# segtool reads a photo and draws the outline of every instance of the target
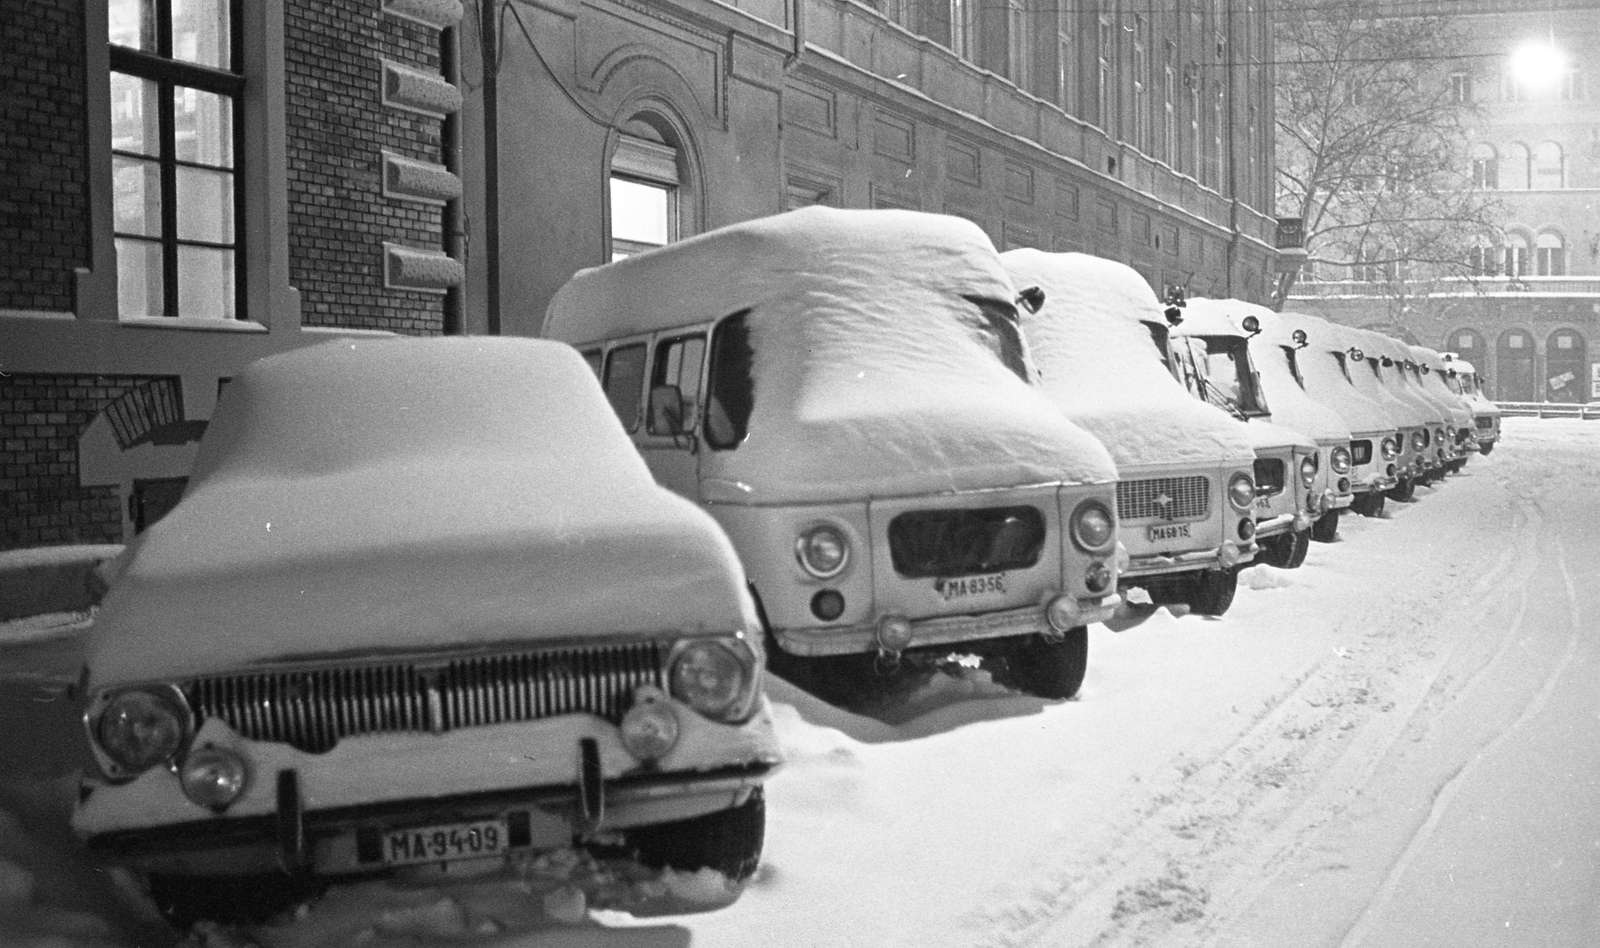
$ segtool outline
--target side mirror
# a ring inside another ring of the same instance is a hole
[[[1045,293],[1039,286],[1031,286],[1021,290],[1016,297],[1016,304],[1031,314],[1037,314],[1045,303]]]
[[[1307,347],[1308,343],[1308,338],[1306,332],[1301,329],[1295,329],[1291,337],[1294,344],[1297,349]]]
[[[690,415],[693,406],[687,406],[678,386],[670,384],[655,385],[650,389],[648,403],[649,429],[651,433],[677,436],[687,433],[692,426]]]
[[[1254,314],[1243,318],[1241,325],[1243,329],[1250,337],[1260,333],[1261,329],[1259,320]]]

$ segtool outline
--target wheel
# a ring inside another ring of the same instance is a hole
[[[231,924],[261,924],[287,909],[320,895],[327,885],[307,878],[275,872],[235,876],[214,877],[160,874],[151,875],[147,880],[151,898],[160,912],[180,931],[186,931],[198,921],[206,920]]]
[[[1372,491],[1357,495],[1351,506],[1352,511],[1362,516],[1372,518],[1380,517],[1385,507],[1386,493],[1378,491]]]
[[[1409,502],[1414,496],[1416,484],[1412,478],[1405,477],[1400,479],[1397,485],[1386,492],[1387,497],[1398,502]]]
[[[1293,569],[1299,567],[1304,561],[1309,547],[1310,531],[1292,531],[1258,540],[1259,549],[1254,562],[1285,569]]]
[[[1334,542],[1337,536],[1338,526],[1341,513],[1340,509],[1336,508],[1324,513],[1318,520],[1314,522],[1309,532],[1311,540],[1321,543],[1329,543]]]
[[[1204,616],[1222,616],[1232,604],[1237,586],[1237,569],[1222,570],[1207,570],[1199,573],[1191,582],[1188,603],[1191,613]]]
[[[1005,652],[1006,678],[1005,683],[1029,695],[1054,700],[1071,698],[1079,692],[1086,673],[1088,645],[1086,627],[1080,626],[1067,631],[1060,642],[1051,642],[1038,635],[1021,636],[1011,642]]]
[[[1490,454],[1495,444],[1493,441],[1479,442],[1479,453],[1486,456]]]
[[[684,820],[624,830],[625,841],[640,863],[653,868],[669,868],[691,873],[710,868],[734,882],[743,882],[755,874],[764,843],[765,811],[762,788],[757,786],[742,805]]]

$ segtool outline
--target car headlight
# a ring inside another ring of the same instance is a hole
[[[96,719],[93,730],[96,742],[109,759],[130,776],[171,760],[181,752],[190,735],[191,716],[180,692],[175,687],[131,688],[110,697]]]
[[[1300,460],[1299,475],[1303,486],[1310,487],[1313,483],[1318,470],[1318,460],[1315,454],[1305,456]]]
[[[1382,455],[1385,460],[1391,461],[1397,458],[1400,452],[1399,444],[1395,438],[1384,438],[1381,443],[1381,451]]]
[[[813,576],[820,579],[826,579],[838,575],[848,563],[850,550],[848,541],[842,531],[830,525],[819,525],[806,530],[796,540],[796,556],[802,567]]]
[[[1086,500],[1077,506],[1070,518],[1070,534],[1075,544],[1086,553],[1104,553],[1115,540],[1115,518],[1105,504],[1097,500]]]
[[[753,705],[756,687],[756,664],[754,654],[741,638],[701,638],[680,643],[669,660],[668,679],[671,696],[712,720],[728,722],[740,720],[747,716]]]
[[[1251,477],[1243,473],[1237,473],[1230,480],[1228,486],[1228,499],[1235,508],[1242,511],[1251,509],[1255,498],[1255,486]]]
[[[1333,471],[1338,474],[1348,474],[1352,467],[1352,455],[1350,450],[1343,446],[1337,446],[1330,452],[1330,464]]]
[[[1413,450],[1419,452],[1425,449],[1428,444],[1428,435],[1426,429],[1420,429],[1413,432],[1411,439]]]
[[[195,803],[219,811],[232,804],[246,789],[249,777],[248,766],[240,755],[228,749],[213,746],[197,749],[186,755],[179,770],[180,783],[186,796]]]

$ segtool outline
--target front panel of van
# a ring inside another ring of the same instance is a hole
[[[1117,488],[1119,536],[1130,558],[1122,573],[1123,579],[1229,566],[1252,557],[1255,549],[1253,510],[1241,509],[1231,504],[1226,493],[1229,480],[1240,474],[1253,479],[1252,468],[1241,466],[1148,465],[1123,467]]]

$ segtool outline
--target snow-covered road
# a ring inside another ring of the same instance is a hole
[[[531,880],[487,880],[443,886],[370,883],[338,889],[295,919],[247,934],[272,948],[465,945],[836,946],[1337,946],[1343,948],[1600,945],[1600,634],[1600,510],[1593,479],[1600,466],[1600,423],[1509,418],[1497,452],[1379,520],[1345,519],[1338,544],[1314,545],[1302,570],[1248,569],[1233,610],[1215,621],[1161,612],[1121,631],[1092,627],[1090,672],[1079,701],[1051,703],[998,691],[980,671],[939,679],[886,722],[831,709],[776,681],[771,692],[790,763],[770,784],[766,864],[738,904],[700,915],[644,920],[602,911],[573,926],[543,919]],[[75,671],[69,646],[0,648],[0,752],[0,945],[155,945],[172,941],[72,846],[61,822],[71,784],[56,691]],[[219,945],[246,933],[212,932]]]

